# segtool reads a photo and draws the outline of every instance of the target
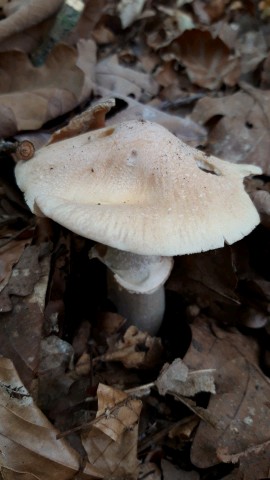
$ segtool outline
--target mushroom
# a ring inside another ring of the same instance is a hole
[[[32,159],[17,164],[15,172],[18,185],[24,193],[27,204],[36,215],[45,215],[76,233],[101,243],[89,255],[99,257],[109,268],[109,292],[120,312],[129,322],[154,335],[160,326],[164,311],[164,284],[170,273],[173,263],[172,256],[194,253],[223,247],[224,243],[231,244],[248,234],[259,222],[259,216],[243,185],[244,176],[261,174],[261,169],[256,166],[230,163],[204,153],[183,143],[163,127],[155,123],[133,120],[89,132],[48,145],[39,150]]]

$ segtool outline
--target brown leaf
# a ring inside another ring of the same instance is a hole
[[[51,144],[89,131],[105,127],[105,116],[115,104],[115,100],[112,98],[109,99],[101,100],[97,103],[93,105],[79,115],[74,117],[68,124],[68,125],[53,133],[48,144]]]
[[[213,428],[209,423],[201,422],[195,436],[191,452],[192,462],[203,469],[220,462],[216,451],[225,448],[229,455],[238,455],[247,450],[250,445],[259,446],[269,440],[268,426],[270,419],[268,400],[270,392],[270,380],[264,376],[257,365],[258,348],[255,340],[249,337],[245,337],[239,332],[235,330],[226,332],[217,327],[214,322],[206,319],[197,319],[192,327],[193,337],[190,348],[184,359],[189,368],[216,368],[216,395],[211,397],[208,407],[208,413],[218,419],[218,428]]]
[[[195,4],[194,8],[196,13],[199,17],[202,22],[209,23],[213,21],[215,21],[223,15],[226,6],[229,2],[229,0],[212,0],[211,2],[207,3],[201,0],[195,0]]]
[[[224,476],[224,480],[251,480],[258,479],[269,478],[270,462],[270,450],[269,441],[265,445],[261,445],[259,449],[254,448],[252,452],[252,447],[245,452],[246,454],[238,458],[239,463],[239,467],[233,470],[233,473],[225,477]],[[220,459],[225,462],[228,460],[229,462],[233,461],[230,455],[226,455],[226,451],[219,451],[220,455]]]
[[[1,466],[4,470],[4,478],[21,478],[21,474],[26,475],[25,479],[52,480],[71,480],[80,469],[80,459],[77,453],[62,439],[56,439],[57,431],[42,413],[35,405],[31,397],[20,380],[11,361],[1,357],[0,362],[0,375],[1,379],[0,390],[0,403],[1,423],[0,428]],[[96,476],[101,478],[95,468],[87,464],[85,469],[84,480],[91,479]]]
[[[236,43],[235,48],[240,58],[240,66],[242,74],[246,74],[249,72],[253,72],[258,66],[267,56],[267,46],[266,41],[262,32],[250,31],[245,33],[241,33]]]
[[[269,0],[263,0],[259,2],[259,9],[261,12],[262,18],[268,18],[270,15],[270,7]]]
[[[126,368],[152,368],[160,363],[163,348],[160,339],[155,337],[151,337],[148,333],[139,331],[136,327],[130,326],[125,333],[122,339],[118,340],[118,335],[116,338],[112,338],[110,342],[110,346],[107,352],[102,356],[95,358],[95,362],[100,361],[121,361]]]
[[[160,394],[165,396],[167,393],[193,397],[201,391],[215,393],[215,388],[213,374],[213,370],[210,369],[190,371],[183,361],[180,359],[176,359],[170,364],[165,364],[160,373],[156,381],[156,385]]]
[[[130,478],[137,478],[136,473],[138,463],[137,458],[138,421],[142,405],[140,400],[130,398],[125,393],[107,386],[100,384],[98,388],[98,410],[96,420],[92,428],[89,432],[82,435],[82,439],[83,445],[87,453],[90,463],[107,477],[111,478],[123,475],[130,475]]]
[[[179,9],[179,5],[175,8],[171,8],[168,6],[159,5],[157,7],[159,15],[155,17],[155,22],[150,23],[150,31],[147,27],[146,32],[146,41],[149,46],[155,50],[157,50],[168,45],[174,40],[182,33],[186,30],[194,28],[194,24],[191,15]]]
[[[232,56],[228,47],[218,38],[213,38],[209,31],[203,31],[196,29],[186,31],[168,47],[164,51],[163,56],[167,59],[175,58],[185,66],[190,81],[198,85],[212,90],[218,88],[224,83],[231,86],[235,85],[239,77],[240,72],[238,59]]]
[[[94,29],[99,20],[103,13],[103,11],[106,7],[106,3],[109,3],[104,0],[95,0],[94,2],[90,0],[85,0],[85,7],[75,28],[69,35],[68,39],[70,43],[76,43],[77,40],[80,39],[92,38]]]
[[[28,388],[33,388],[32,383],[36,376],[36,372],[39,360],[39,353],[43,322],[43,314],[50,264],[50,256],[46,256],[37,264],[38,247],[29,247],[26,250],[27,254],[21,258],[13,272],[9,283],[2,293],[8,288],[8,292],[13,294],[12,300],[13,304],[13,308],[10,312],[2,314],[0,325],[0,354],[12,359],[23,381]],[[33,261],[32,265],[35,265],[36,272],[31,265],[30,261]],[[23,299],[16,295],[26,295]]]
[[[121,20],[121,24],[124,29],[128,27],[138,18],[142,11],[146,0],[133,0],[132,4],[129,0],[120,0],[122,1],[118,2],[117,9],[117,13],[118,13]]]
[[[157,93],[158,87],[154,79],[149,74],[137,71],[137,70],[125,67],[119,64],[117,56],[113,55],[98,63],[96,69],[96,82],[99,86],[108,90],[112,96],[119,94],[128,96],[131,95],[138,99],[144,93],[152,97]]]
[[[42,1],[30,0],[22,2],[18,2],[13,0],[3,9],[8,16],[6,19],[2,19],[0,23],[0,42],[16,33],[21,32],[30,27],[38,24],[55,13],[59,9],[63,2],[63,0],[52,0],[46,3]]]
[[[91,80],[77,64],[85,64],[84,56],[88,55],[85,48],[79,57],[75,50],[68,46],[58,44],[47,58],[46,64],[39,68],[33,67],[25,53],[17,51],[0,53],[0,66],[2,73],[0,81],[0,102],[1,122],[0,135],[5,136],[13,135],[19,130],[38,129],[47,121],[72,109],[91,92]]]
[[[262,190],[256,190],[250,195],[257,209],[260,214],[261,219],[261,223],[269,228],[270,224],[270,195],[268,191]]]
[[[73,380],[66,374],[68,368],[72,363],[72,359],[74,354],[72,346],[67,342],[54,335],[51,335],[42,339],[40,343],[40,350],[38,371],[39,383],[39,407],[48,410],[54,406],[59,398],[66,398]]]
[[[138,480],[145,480],[143,479],[150,480],[162,480],[161,473],[158,467],[155,463],[149,462],[143,462],[145,463],[141,463],[138,469]]]
[[[80,39],[76,45],[78,54],[76,64],[84,74],[84,80],[83,87],[80,93],[79,102],[88,101],[91,92],[92,92],[95,79],[95,74],[96,60],[97,50],[95,42],[91,39],[86,40]]]
[[[261,87],[264,89],[268,89],[269,91],[270,85],[270,67],[269,69],[270,63],[270,54],[269,52],[264,62],[263,63],[261,77]]]
[[[39,252],[39,248],[36,246],[27,246],[22,253],[19,260],[12,270],[6,290],[7,290],[9,295],[13,295],[24,296],[31,294],[33,291],[34,286],[38,280],[40,275],[40,269],[38,261]]]
[[[0,293],[6,285],[7,285],[11,275],[13,266],[18,262],[24,250],[26,245],[30,243],[30,239],[25,239],[21,240],[15,240],[11,241],[6,245],[0,248]]]
[[[230,246],[203,253],[176,257],[173,271],[168,281],[168,288],[178,292],[185,300],[189,304],[188,313],[191,317],[198,316],[200,309],[206,309],[210,315],[218,315],[221,322],[232,323],[233,319],[241,304],[236,291],[238,280],[235,270],[233,252]]]
[[[270,108],[270,91],[257,89],[246,84],[241,84],[244,90],[228,96],[220,98],[204,98],[199,100],[192,114],[192,118],[198,123],[203,124],[214,118],[218,119],[211,131],[209,137],[209,152],[221,158],[232,161],[236,163],[252,163],[261,166],[265,174],[270,174],[268,153],[270,148],[269,130],[270,120],[269,110]]]
[[[164,459],[161,461],[161,465],[163,476],[163,480],[199,480],[199,477],[200,478],[198,473],[193,471],[185,471],[177,467],[170,462]]]

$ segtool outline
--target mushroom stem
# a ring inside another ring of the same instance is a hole
[[[156,334],[160,327],[163,319],[165,308],[165,292],[164,285],[159,286],[153,293],[132,293],[119,285],[112,272],[108,271],[108,296],[112,302],[116,305],[118,313],[125,317],[127,322],[127,326],[134,325],[141,331],[146,331],[152,335]]]
[[[109,269],[108,276],[108,293],[109,297],[117,307],[118,312],[126,318],[128,325],[134,325],[140,329],[148,332],[153,335],[157,333],[163,318],[165,307],[165,299],[164,284],[170,274],[173,264],[173,259],[169,257],[146,255],[142,255],[126,252],[99,244],[92,249],[90,253],[90,258],[97,258],[103,262]]]

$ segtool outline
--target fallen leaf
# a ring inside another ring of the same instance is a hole
[[[270,90],[270,76],[269,71],[270,59],[270,55],[269,52],[262,66],[261,81],[261,88]]]
[[[39,24],[45,19],[55,14],[62,4],[64,0],[52,0],[48,3],[41,2],[43,1],[30,0],[19,2],[13,0],[4,7],[4,12],[8,15],[7,18],[1,20],[0,25],[0,42],[14,34],[23,31],[31,26]]]
[[[156,385],[158,390],[161,395],[165,395],[168,393],[181,395],[189,397],[193,397],[200,392],[204,392],[215,393],[215,387],[213,373],[212,369],[190,371],[183,361],[180,359],[176,359],[170,364],[165,364],[160,373],[156,381]]]
[[[200,477],[198,472],[192,471],[185,471],[172,464],[172,463],[162,458],[161,463],[161,467],[163,475],[163,480],[199,480]]]
[[[238,80],[240,71],[238,59],[232,55],[228,47],[218,38],[213,38],[209,32],[196,29],[186,31],[177,39],[172,42],[170,46],[166,47],[163,51],[162,55],[165,60],[171,60],[173,57],[186,67],[187,74],[191,82],[203,87],[213,90],[218,88],[224,83],[231,86],[235,85]]]
[[[0,42],[0,52],[8,52],[12,51],[17,50],[30,54],[34,51],[39,47],[41,43],[48,33],[51,27],[55,17],[51,17],[36,25],[34,25],[20,32],[7,37],[6,39]]]
[[[43,315],[50,265],[50,255],[45,256],[36,264],[37,260],[36,256],[38,252],[37,247],[27,247],[28,254],[22,257],[13,271],[9,283],[5,289],[9,288],[8,292],[13,295],[12,300],[11,311],[6,313],[2,313],[2,320],[0,323],[0,351],[1,355],[11,358],[15,365],[24,383],[28,389],[34,388],[33,382],[35,382],[37,368],[39,361],[39,353],[42,330],[44,320]],[[24,295],[23,299],[18,295]],[[32,267],[34,264],[36,271]]]
[[[111,108],[115,106],[115,101],[112,97],[111,99],[107,99],[101,100],[96,103],[79,115],[74,117],[68,124],[68,125],[53,133],[48,144],[51,144],[92,130],[105,127],[105,115],[109,112]]]
[[[137,480],[145,480],[143,479],[150,480],[162,480],[161,473],[161,472],[156,464],[151,462],[145,462],[141,464],[140,465],[138,469],[138,476]]]
[[[79,68],[84,74],[84,81],[82,89],[79,98],[79,103],[84,102],[89,100],[89,97],[93,89],[95,78],[96,59],[97,53],[97,48],[95,42],[91,39],[86,40],[80,39],[76,45],[78,54],[76,64]]]
[[[263,18],[267,19],[270,15],[270,5],[269,0],[263,0],[259,2],[259,9],[261,12],[262,18]]]
[[[138,99],[142,96],[143,93],[151,97],[157,93],[158,87],[154,79],[149,74],[137,71],[137,70],[122,66],[118,63],[118,59],[116,55],[112,55],[99,62],[96,67],[96,82],[99,87],[103,87],[109,91],[111,96],[118,94],[129,96],[131,95]]]
[[[237,40],[235,46],[236,51],[239,56],[241,72],[242,74],[246,74],[255,70],[262,61],[266,58],[267,54],[267,44],[262,32],[251,31],[240,34]]]
[[[133,0],[131,3],[130,0],[121,0],[117,5],[116,9],[119,16],[120,17],[122,26],[124,29],[128,27],[138,18],[142,11],[146,0]]]
[[[270,119],[269,111],[270,101],[270,90],[260,90],[245,84],[241,84],[245,90],[220,98],[204,98],[199,100],[190,118],[203,125],[211,119],[217,119],[213,127],[210,132],[208,141],[209,145],[209,152],[221,158],[237,163],[249,163],[256,164],[262,167],[264,174],[270,174],[268,154],[270,147],[269,131]]]
[[[40,268],[38,260],[39,252],[39,248],[36,246],[27,245],[21,253],[20,257],[10,273],[8,281],[5,286],[1,293],[0,298],[1,311],[4,312],[11,310],[12,306],[11,302],[9,309],[4,308],[4,304],[1,303],[1,300],[12,295],[25,296],[30,295],[33,291],[34,287],[38,280],[40,275]]]
[[[74,354],[78,357],[79,357],[85,353],[88,349],[88,344],[90,337],[91,329],[91,325],[89,321],[83,321],[79,326],[77,332],[76,332],[72,342],[72,346],[74,350]]]
[[[155,17],[156,21],[150,25],[150,29],[146,28],[146,41],[149,46],[156,51],[171,44],[171,42],[177,38],[181,34],[186,30],[195,28],[191,15],[183,11],[178,8],[171,8],[167,6],[159,5],[158,10],[159,15]]]
[[[98,397],[98,413],[90,431],[82,434],[82,442],[88,456],[90,463],[107,478],[120,478],[125,475],[130,475],[130,478],[137,479],[137,469],[138,465],[137,454],[138,421],[142,405],[140,400],[130,398],[125,393],[102,384],[100,384],[97,391]]]
[[[30,239],[26,239],[22,240],[12,240],[6,245],[0,248],[0,293],[8,283],[12,273],[12,269],[14,265],[18,262],[26,246],[26,245],[30,243]],[[1,312],[1,306],[0,309]]]
[[[74,352],[72,346],[67,342],[54,335],[51,335],[42,339],[40,343],[40,349],[38,371],[39,385],[38,398],[40,407],[47,411],[53,407],[59,398],[65,398],[73,381],[66,373],[71,365]]]
[[[99,357],[94,358],[95,363],[100,360],[104,362],[119,361],[127,368],[152,368],[160,363],[161,357],[163,350],[161,340],[155,337],[151,337],[148,333],[139,331],[136,327],[130,326],[123,335],[123,338],[119,340],[117,336],[109,340],[109,348],[107,352]]]
[[[204,13],[205,17],[201,18],[200,16],[201,21],[205,20],[207,19],[206,23],[209,23],[217,20],[218,19],[224,14],[226,5],[229,3],[229,0],[212,0],[211,2],[207,3],[203,1],[199,0],[195,0],[195,13],[199,14],[202,10]]]
[[[1,378],[0,391],[0,401],[1,421],[0,430],[1,464],[4,474],[4,478],[19,478],[23,475],[28,479],[46,480],[51,479],[71,480],[80,471],[80,456],[68,444],[65,440],[56,438],[58,432],[42,413],[35,405],[30,395],[21,382],[11,361],[5,358],[0,358],[0,374]],[[96,469],[87,462],[81,478],[85,480],[102,477]]]
[[[95,26],[98,22],[103,14],[104,10],[106,10],[106,6],[108,7],[105,0],[95,0],[93,3],[91,0],[87,0],[83,3],[85,3],[84,9],[75,28],[69,35],[67,40],[71,44],[75,43],[80,39],[92,38]]]
[[[269,443],[260,446],[259,450],[256,450],[256,447],[252,452],[252,447],[245,452],[242,456],[238,457],[239,466],[232,471],[234,472],[224,478],[224,480],[260,480],[269,478],[270,464],[270,449]],[[220,455],[220,459],[224,462],[229,461],[229,462],[233,461],[230,455],[226,455],[226,451],[219,451]]]
[[[45,122],[70,110],[76,106],[90,94],[91,84],[84,72],[78,65],[86,62],[69,46],[58,44],[47,58],[46,64],[38,68],[33,66],[25,53],[17,51],[0,53],[0,68],[2,72],[0,83],[0,110],[2,118],[0,132],[1,136],[9,136],[15,134],[18,130],[39,129]],[[93,55],[84,49],[82,55]]]
[[[260,370],[257,365],[258,347],[256,341],[250,337],[246,337],[236,330],[228,331],[222,330],[211,320],[201,318],[195,320],[192,326],[193,337],[191,345],[184,359],[189,368],[215,368],[216,396],[211,396],[207,410],[209,414],[218,419],[218,428],[213,428],[209,423],[201,422],[195,436],[191,452],[191,459],[193,463],[201,468],[207,468],[214,465],[220,461],[218,452],[225,448],[229,456],[240,455],[252,445],[256,448],[269,441],[268,427],[270,416],[268,402],[270,391],[270,381]]]
[[[251,197],[257,209],[260,214],[261,219],[261,223],[269,228],[270,224],[270,195],[268,191],[262,190],[257,190],[251,193]]]
[[[225,324],[229,324],[235,322],[241,306],[241,301],[237,291],[238,279],[234,264],[234,252],[231,247],[227,246],[224,248],[202,253],[176,257],[173,271],[168,281],[167,285],[168,289],[175,291],[183,297],[188,306],[187,313],[192,318],[197,316],[201,309],[206,310],[209,315],[216,316]],[[243,250],[240,249],[239,255],[243,255]]]

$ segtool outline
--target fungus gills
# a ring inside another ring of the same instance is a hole
[[[126,318],[128,325],[136,325],[140,330],[147,331],[154,336],[158,331],[163,319],[165,308],[165,294],[164,285],[170,274],[173,264],[173,260],[171,257],[140,255],[127,252],[99,244],[92,248],[90,252],[90,258],[97,258],[105,264],[108,268],[108,298],[115,304],[118,312]]]

